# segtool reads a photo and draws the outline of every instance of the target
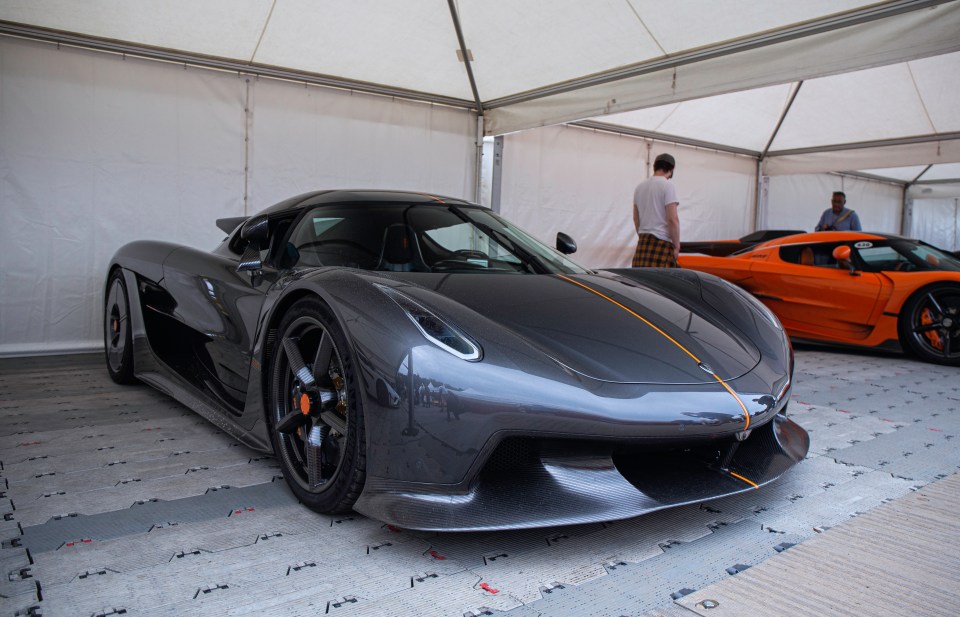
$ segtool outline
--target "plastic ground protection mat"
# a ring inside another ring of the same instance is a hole
[[[396,529],[358,515],[335,517],[317,515],[298,505],[276,475],[275,461],[237,445],[203,419],[150,388],[116,388],[100,366],[86,370],[71,386],[69,363],[35,369],[48,378],[53,370],[62,371],[51,397],[38,396],[32,388],[42,380],[25,369],[20,376],[31,388],[29,396],[1,376],[0,420],[5,508],[3,567],[17,576],[2,582],[2,613],[95,614],[189,615],[194,614],[387,615],[408,614],[615,615],[674,610],[673,595],[691,592],[725,579],[883,504],[898,499],[942,473],[957,457],[948,371],[893,356],[866,357],[800,350],[790,414],[811,433],[811,456],[771,485],[739,495],[611,523],[508,532],[441,534]],[[117,482],[132,477],[156,490],[127,492]],[[16,518],[20,512],[35,522],[54,510],[68,515],[24,526]],[[911,475],[890,466],[889,458],[922,467]],[[36,503],[60,498],[59,507],[46,510]],[[33,478],[45,468],[56,475]],[[34,409],[45,416],[42,424],[33,417]],[[235,486],[224,487],[226,470]],[[84,497],[97,493],[105,498],[102,502]]]

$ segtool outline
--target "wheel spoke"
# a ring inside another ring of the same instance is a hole
[[[290,434],[295,433],[297,429],[307,424],[309,420],[309,416],[304,414],[298,410],[292,410],[284,416],[276,426],[277,431],[284,434]]]
[[[323,443],[329,432],[329,427],[322,424],[315,424],[310,429],[304,444],[304,452],[307,464],[307,477],[309,485],[312,487],[318,486],[324,482],[322,464],[322,451]]]
[[[315,380],[311,372],[307,369],[300,351],[297,341],[291,338],[284,338],[282,342],[291,370],[304,386],[311,387],[315,385]]]
[[[921,334],[926,332],[938,330],[942,327],[940,323],[933,323],[929,324],[923,325],[918,325],[914,330],[915,333]]]
[[[933,293],[928,293],[927,297],[930,303],[939,315],[941,319],[945,313],[937,301]]]
[[[950,332],[946,331],[941,337],[942,345],[942,353],[945,358],[949,358],[951,355],[951,341],[952,337]]]
[[[335,411],[329,410],[323,412],[320,416],[321,421],[341,435],[346,435],[347,429],[347,425],[345,419],[341,418]]]
[[[334,350],[332,337],[324,330],[316,352],[313,363],[313,375],[316,381],[320,383],[328,383],[330,379],[329,373],[329,369]]]

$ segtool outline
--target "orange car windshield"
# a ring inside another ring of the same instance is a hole
[[[902,240],[895,240],[888,243],[869,246],[857,246],[857,252],[865,268],[870,271],[947,271],[960,272],[960,259],[951,254],[921,242]]]

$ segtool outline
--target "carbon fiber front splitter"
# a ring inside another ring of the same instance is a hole
[[[735,446],[729,441],[695,448],[607,454],[565,453],[555,450],[541,454],[533,463],[501,473],[482,473],[469,491],[459,494],[411,491],[407,484],[402,491],[370,479],[354,509],[363,514],[408,529],[443,531],[472,531],[542,527],[624,519],[665,508],[700,502],[756,489],[776,479],[807,456],[809,437],[805,430],[780,413],[769,422],[753,430],[749,437]]]

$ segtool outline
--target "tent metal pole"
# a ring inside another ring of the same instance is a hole
[[[760,156],[761,160],[766,157],[788,114],[804,82],[802,79],[796,85],[781,115],[775,128],[772,132],[769,139]]]
[[[501,195],[502,169],[504,140],[503,136],[496,136],[494,139],[491,188],[491,202],[490,206],[493,211],[497,213],[501,213]]]
[[[912,199],[906,199],[907,191],[904,187],[903,195],[901,216],[899,234],[900,236],[908,235],[912,235],[912,216],[914,203]]]
[[[478,114],[482,116],[484,110],[483,106],[472,70],[471,57],[465,41],[458,13],[455,4],[455,0],[448,0],[448,5],[462,55],[465,68],[474,99]]]
[[[253,113],[251,97],[251,77],[247,76],[245,80],[244,123],[244,148],[243,215],[250,216],[250,197],[249,193],[251,162],[251,146],[250,142],[252,134]]]
[[[902,206],[900,224],[899,235],[905,235],[912,231],[912,222],[913,200],[907,197],[908,190],[919,181],[919,179],[934,166],[930,163],[918,174],[910,181],[904,184],[902,191]]]
[[[765,226],[766,216],[766,203],[764,187],[763,164],[762,158],[757,161],[756,170],[756,177],[753,227],[750,231],[756,231],[761,229]]]
[[[908,183],[906,189],[910,186],[919,182],[920,178],[930,170],[934,166],[931,164],[929,164],[915,177]]]
[[[475,180],[473,200],[476,203],[480,203],[481,199],[482,182],[483,158],[484,119],[482,114],[478,114],[477,119],[477,129],[475,139]]]

